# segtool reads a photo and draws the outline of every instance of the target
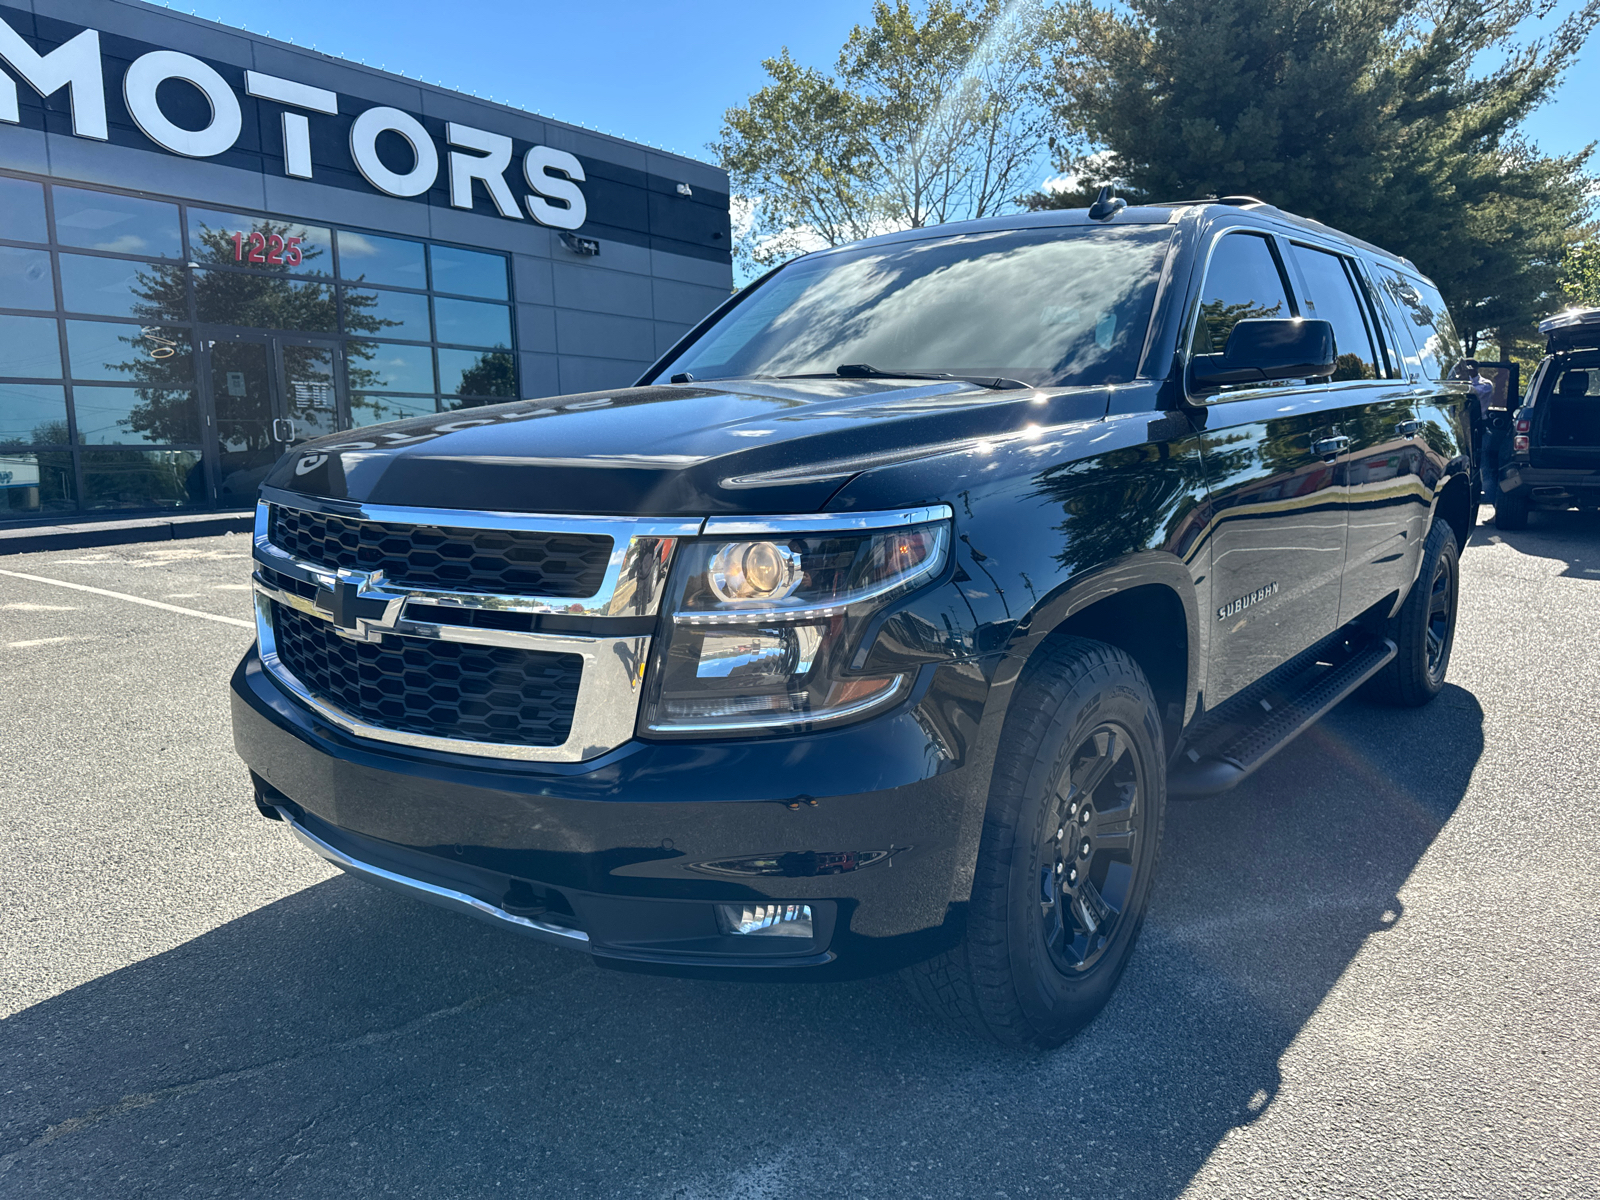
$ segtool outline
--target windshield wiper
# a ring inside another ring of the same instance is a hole
[[[958,380],[993,390],[1025,389],[1032,386],[1018,380],[1002,377],[985,378],[957,375],[945,372],[923,372],[904,370],[885,370],[869,364],[845,364],[836,368],[830,377],[933,380]],[[811,378],[829,378],[829,373],[806,374],[779,376],[788,379]]]

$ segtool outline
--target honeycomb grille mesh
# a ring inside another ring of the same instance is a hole
[[[274,602],[273,622],[279,660],[314,696],[363,721],[391,730],[477,742],[549,747],[563,745],[570,733],[582,670],[581,656],[386,635],[380,644],[357,642],[339,636],[330,623]]]
[[[268,538],[275,546],[299,558],[332,569],[382,571],[389,581],[444,589],[538,596],[581,598],[594,595],[602,584],[612,548],[612,538],[602,535],[486,530],[377,522],[306,511],[281,505],[271,505]]]

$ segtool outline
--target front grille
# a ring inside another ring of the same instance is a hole
[[[550,747],[565,744],[571,729],[583,665],[581,656],[386,635],[379,643],[356,642],[339,636],[330,623],[274,602],[272,607],[277,653],[282,663],[313,695],[360,720],[392,730],[475,742]]]
[[[519,595],[582,598],[596,594],[603,580],[613,545],[611,537],[602,535],[492,530],[385,523],[317,513],[275,504],[270,506],[268,536],[271,543],[295,557],[332,569],[382,571],[388,581],[426,587]]]

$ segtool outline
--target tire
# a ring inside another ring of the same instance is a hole
[[[1396,706],[1419,707],[1432,701],[1443,688],[1453,644],[1459,601],[1459,553],[1454,533],[1446,521],[1436,520],[1428,535],[1417,579],[1399,612],[1386,625],[1385,636],[1394,641],[1398,649],[1396,657],[1363,689],[1369,698]]]
[[[1529,504],[1526,495],[1518,492],[1500,494],[1495,504],[1495,524],[1497,529],[1511,531],[1523,530],[1527,527],[1529,518]]]
[[[904,971],[913,993],[933,1012],[964,1031],[1014,1048],[1059,1046],[1094,1017],[1109,999],[1132,953],[1146,913],[1164,819],[1165,755],[1159,709],[1137,663],[1118,649],[1086,639],[1064,636],[1037,651],[1021,679],[1002,732],[980,843],[964,939],[953,950]]]

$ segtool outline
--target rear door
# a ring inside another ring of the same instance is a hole
[[[1206,407],[1201,446],[1210,498],[1208,517],[1213,593],[1211,656],[1206,703],[1212,707],[1328,634],[1338,626],[1341,575],[1345,560],[1346,519],[1335,406],[1327,389],[1296,384],[1242,385],[1190,397]],[[1214,241],[1197,298],[1188,346],[1191,354],[1222,352],[1234,324],[1246,318],[1298,316],[1278,242],[1263,233],[1232,229]]]

